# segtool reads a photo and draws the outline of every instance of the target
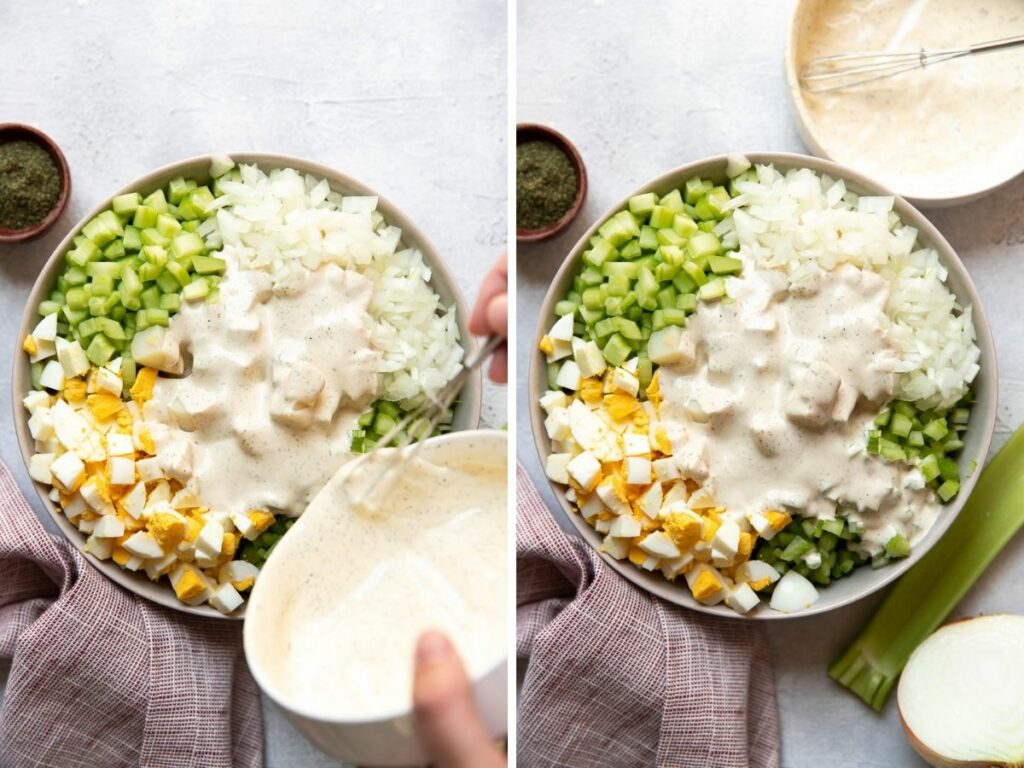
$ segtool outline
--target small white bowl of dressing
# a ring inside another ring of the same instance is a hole
[[[248,664],[258,685],[308,738],[328,755],[361,765],[410,767],[429,761],[416,736],[411,710],[414,648],[421,632],[440,629],[452,640],[470,675],[477,708],[491,735],[498,739],[507,732],[507,510],[508,444],[505,432],[481,430],[459,432],[431,439],[387,483],[386,503],[377,503],[373,494],[355,511],[348,500],[377,478],[380,465],[398,458],[391,450],[345,466],[331,479],[272,552],[251,595],[244,626],[244,646]]]
[[[1024,50],[970,56],[839,92],[812,94],[801,89],[798,74],[803,64],[815,57],[853,51],[881,51],[894,52],[956,48],[1024,31],[1024,4],[1017,0],[986,0],[977,3],[958,0],[796,0],[785,55],[785,69],[791,103],[801,137],[812,153],[848,166],[922,207],[942,207],[972,201],[1004,185],[1024,171]]]

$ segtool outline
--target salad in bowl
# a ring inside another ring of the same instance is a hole
[[[534,432],[546,473],[576,527],[622,574],[673,602],[723,614],[768,617],[827,610],[874,590],[908,567],[948,526],[974,481],[975,471],[986,454],[994,419],[994,359],[988,327],[967,273],[938,232],[905,202],[833,163],[793,155],[730,156],[699,162],[669,174],[629,197],[584,236],[552,285],[532,371]]]

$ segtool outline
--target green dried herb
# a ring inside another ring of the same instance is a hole
[[[27,140],[15,140],[0,144],[0,229],[20,230],[33,226],[44,219],[57,203],[60,192],[60,172],[53,158],[42,146]]]
[[[556,223],[572,206],[578,190],[578,181],[573,164],[562,149],[548,141],[534,140],[521,143],[517,147],[517,228],[529,230],[543,229]]]

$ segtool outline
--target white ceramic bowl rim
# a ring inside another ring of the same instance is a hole
[[[818,138],[803,97],[798,75],[796,46],[802,12],[807,4],[808,0],[798,0],[794,3],[785,47],[784,66],[789,100],[801,137],[813,153],[822,158],[834,160],[833,156]],[[902,194],[910,201],[923,207],[942,207],[967,202],[979,198],[1008,184],[1024,172],[1024,167],[1008,170],[1006,175],[998,177],[992,181],[972,189],[959,189],[956,193],[950,194],[918,195]]]
[[[148,191],[163,187],[177,175],[207,175],[213,155],[196,156],[164,165],[132,181],[102,201],[77,222],[44,263],[29,295],[15,342],[11,383],[13,417],[22,459],[26,468],[34,445],[27,428],[22,399],[29,389],[29,366],[21,345],[22,340],[35,324],[37,307],[42,298],[52,290],[58,268],[71,241],[88,221],[109,207],[114,197],[133,191]],[[333,189],[348,194],[377,196],[379,209],[390,223],[402,228],[402,243],[418,248],[432,271],[431,285],[443,295],[450,292],[450,299],[455,305],[463,346],[469,355],[477,344],[467,328],[469,310],[457,282],[438,251],[420,229],[399,209],[366,185],[325,165],[284,154],[242,151],[226,153],[238,164],[255,164],[264,169],[289,167],[327,179]],[[185,613],[217,619],[238,620],[244,618],[244,606],[230,615],[225,615],[208,605],[188,606],[178,600],[166,582],[151,582],[142,574],[125,571],[111,561],[100,561],[82,550],[85,538],[48,497],[49,487],[33,482],[41,503],[64,535],[93,567],[125,589],[162,606]],[[456,409],[457,419],[465,413],[465,429],[475,429],[479,423],[482,387],[482,376],[478,370],[468,381]]]
[[[904,198],[888,191],[863,175],[829,160],[793,153],[759,151],[742,153],[754,164],[775,164],[779,169],[806,168],[846,181],[850,190],[876,194],[892,194],[895,198],[894,208],[905,222],[917,228],[920,240],[937,250],[951,277],[963,284],[960,297],[973,307],[973,320],[981,353],[980,364],[982,369],[972,385],[976,399],[969,432],[970,439],[979,439],[977,450],[968,456],[966,448],[958,460],[961,466],[972,459],[978,462],[977,471],[962,476],[960,492],[953,502],[944,506],[939,518],[915,547],[909,557],[870,572],[874,579],[843,599],[826,599],[830,589],[846,580],[818,589],[821,597],[815,605],[801,612],[787,614],[767,609],[764,604],[748,614],[740,615],[722,605],[706,606],[694,600],[688,591],[656,574],[643,572],[628,562],[619,561],[598,550],[600,537],[567,502],[563,488],[549,480],[549,484],[564,513],[586,542],[595,549],[606,563],[635,585],[672,603],[713,615],[741,620],[779,620],[803,618],[833,610],[872,594],[900,576],[924,555],[947,530],[971,493],[987,456],[994,427],[997,402],[997,362],[990,328],[979,295],[967,270],[951,246],[934,226]],[[534,440],[541,467],[545,465],[550,445],[543,427],[543,416],[538,400],[547,383],[544,357],[538,350],[539,342],[553,320],[553,307],[568,285],[589,239],[610,216],[626,207],[630,197],[650,191],[665,192],[693,176],[723,176],[728,155],[720,155],[690,162],[647,182],[601,214],[573,247],[552,279],[541,310],[532,349],[528,385],[530,417]],[[978,406],[991,403],[983,414]]]
[[[243,630],[243,643],[248,667],[259,688],[280,708],[308,720],[325,725],[354,726],[385,723],[409,715],[411,709],[400,709],[370,718],[350,719],[326,717],[291,702],[279,692],[258,664],[254,664],[249,652],[249,635],[246,626]],[[500,440],[506,447],[507,458],[508,434],[502,430],[486,429],[478,429],[455,432],[427,439],[423,444],[421,455],[429,452],[432,448],[467,439],[483,439],[496,442]],[[507,667],[507,652],[485,671],[470,681],[471,685],[485,679]]]

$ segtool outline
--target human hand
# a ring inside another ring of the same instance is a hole
[[[474,707],[470,683],[460,659],[447,637],[437,632],[426,632],[420,638],[417,646],[414,677],[413,707],[418,735],[431,758],[433,768],[504,768],[507,763],[505,756],[494,745]]]
[[[484,278],[468,326],[471,333],[480,336],[495,334],[507,339],[508,333],[508,295],[507,254],[503,254]],[[495,383],[507,383],[508,352],[507,343],[502,345],[493,353],[489,370],[489,376]]]

